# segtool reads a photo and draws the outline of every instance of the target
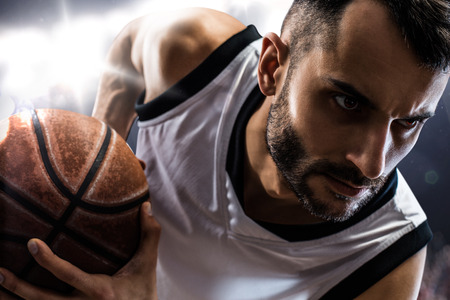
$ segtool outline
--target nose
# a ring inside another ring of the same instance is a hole
[[[366,177],[372,179],[378,178],[385,172],[386,156],[392,144],[392,138],[389,130],[389,126],[383,126],[383,128],[380,127],[362,130],[361,130],[353,137],[354,141],[351,146],[346,155],[346,159],[354,164],[361,172]]]

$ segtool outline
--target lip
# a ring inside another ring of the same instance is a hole
[[[366,187],[362,187],[351,185],[350,183],[344,182],[329,175],[324,174],[324,176],[327,182],[331,188],[334,193],[350,198],[356,198],[361,196],[369,189]]]

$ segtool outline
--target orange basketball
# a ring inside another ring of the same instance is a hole
[[[44,109],[19,113],[0,122],[0,266],[8,268],[17,275],[35,285],[63,292],[73,290],[37,264],[27,250],[26,245],[30,238],[36,237],[46,242],[57,255],[89,273],[113,274],[129,260],[136,250],[140,235],[139,228],[139,212],[140,204],[149,199],[148,186],[140,163],[126,143],[116,132],[103,123],[94,118],[63,110]]]

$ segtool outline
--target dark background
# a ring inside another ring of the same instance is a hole
[[[450,210],[450,91],[448,87],[437,109],[437,115],[427,123],[415,148],[404,160],[399,166],[401,171],[409,183],[428,216],[430,225],[435,233],[435,243],[450,243],[450,228],[448,219]],[[170,3],[174,7],[181,6],[202,5],[202,1],[161,1],[127,0],[123,1],[111,0],[14,0],[6,1],[2,0],[0,4],[0,43],[4,37],[3,33],[19,30],[26,30],[31,28],[44,32],[52,30],[63,21],[69,19],[75,22],[79,18],[86,15],[97,18],[100,22],[108,13],[117,12],[122,13],[120,24],[116,24],[118,29],[125,24],[123,20],[129,21],[138,16],[150,12],[153,8]],[[37,107],[56,107],[74,110],[86,114],[90,114],[98,81],[98,73],[78,96],[83,98],[82,105],[73,105],[78,99],[73,93],[67,93],[67,89],[57,89],[49,86],[50,93],[43,95],[27,96],[25,100],[4,87],[3,83],[13,66],[6,66],[10,58],[2,56],[2,49],[0,49],[0,95],[6,96],[15,101],[17,107],[24,103],[28,103]],[[254,23],[259,27],[262,35],[268,30],[278,32],[282,17],[289,5],[289,1],[277,2],[277,7],[272,7],[270,1],[241,1],[237,4],[223,1],[216,2],[212,7],[225,10],[245,23]],[[101,50],[105,55],[109,44],[118,30],[117,29],[106,30],[101,43]],[[271,12],[272,18],[264,17],[267,12]],[[132,133],[129,143],[134,145]],[[32,46],[29,55],[33,55]],[[141,3],[144,8],[138,9]],[[267,24],[268,20],[272,23]]]

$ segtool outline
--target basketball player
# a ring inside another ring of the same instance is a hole
[[[129,24],[115,40],[108,58],[112,67],[102,78],[94,114],[126,137],[137,111],[139,118],[138,157],[146,162],[154,214],[162,226],[157,272],[158,297],[165,299],[417,299],[426,253],[425,247],[431,236],[425,215],[396,166],[414,146],[425,121],[433,115],[448,80],[449,46],[449,2],[445,0],[396,1],[368,0],[339,1],[303,0],[295,1],[284,22],[281,35],[270,33],[261,38],[253,26],[246,27],[228,15],[205,9],[193,9],[171,14],[144,17]],[[140,298],[150,298],[153,281],[142,270],[152,275],[156,249],[147,246],[139,252],[124,272],[112,277],[86,274],[54,256],[41,241],[32,240],[30,249],[39,263],[79,290],[77,295],[105,299],[137,299],[136,294],[126,297],[126,292],[142,293]],[[3,286],[24,298],[58,298],[21,282],[5,270],[1,270]],[[153,238],[150,224],[144,219],[144,245]]]

